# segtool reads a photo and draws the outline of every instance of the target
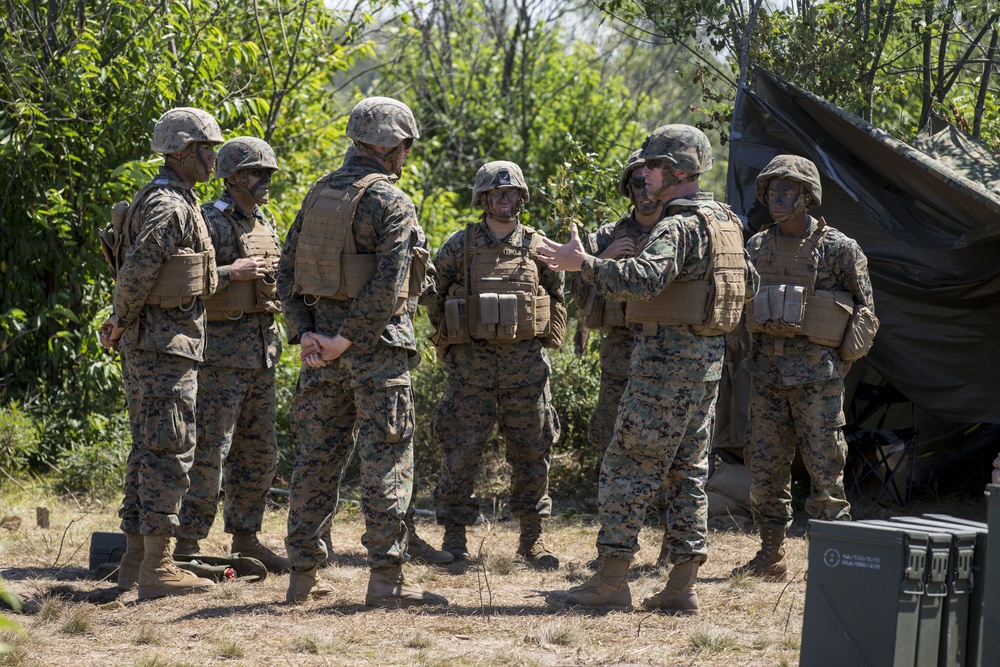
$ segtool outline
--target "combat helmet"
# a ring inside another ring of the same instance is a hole
[[[169,154],[181,151],[191,142],[203,142],[215,144],[224,143],[221,130],[216,120],[209,114],[203,110],[191,107],[178,107],[166,111],[159,119],[154,127],[151,148],[155,153]]]
[[[520,167],[515,163],[508,161],[492,161],[483,165],[477,172],[472,193],[472,206],[478,206],[483,204],[483,195],[489,191],[504,188],[515,188],[522,194],[522,202],[527,202],[529,198],[529,192]]]
[[[257,138],[248,136],[240,136],[229,140],[222,145],[218,151],[215,172],[216,177],[224,179],[234,174],[241,169],[257,167],[275,170],[279,169],[274,151],[267,142]]]
[[[630,197],[629,182],[632,172],[637,169],[642,168],[645,164],[645,159],[640,157],[641,149],[631,153],[625,165],[619,181],[618,188],[619,193],[625,197]]]
[[[412,112],[406,104],[392,98],[384,97],[369,97],[360,101],[350,113],[346,130],[347,136],[355,141],[379,147],[394,147],[407,139],[418,139],[420,135]]]
[[[778,155],[772,159],[756,178],[756,199],[764,205],[768,205],[768,186],[771,180],[778,179],[791,180],[802,184],[804,188],[812,197],[812,205],[821,205],[822,189],[819,172],[815,164],[811,161],[803,157],[792,155]]]
[[[713,165],[713,155],[711,145],[705,133],[693,126],[680,124],[672,124],[659,127],[648,135],[640,150],[640,157],[647,161],[656,159],[665,161],[676,170],[693,174],[699,174],[709,171]]]

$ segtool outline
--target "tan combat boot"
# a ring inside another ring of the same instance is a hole
[[[755,556],[748,563],[733,569],[731,576],[739,575],[757,577],[769,581],[786,581],[788,565],[783,544],[785,537],[785,529],[761,527],[760,531],[762,546]]]
[[[140,567],[144,556],[144,542],[142,534],[126,534],[127,542],[126,551],[120,562],[117,581],[117,588],[121,591],[129,591],[137,585]]]
[[[695,589],[699,567],[699,562],[688,562],[674,565],[669,574],[667,585],[663,590],[643,600],[643,608],[647,610],[661,610],[673,613],[687,615],[700,615],[700,603]]]
[[[395,608],[417,606],[448,606],[448,600],[442,596],[437,595],[423,589],[420,585],[407,581],[403,575],[401,565],[382,568],[376,568],[371,570],[365,601],[365,606]]]
[[[559,569],[559,560],[546,546],[542,534],[542,518],[537,515],[521,515],[520,520],[520,536],[517,554],[522,557],[531,565],[540,569],[551,570]]]
[[[286,601],[290,603],[301,604],[309,600],[320,598],[333,593],[334,589],[331,585],[323,581],[319,581],[317,575],[319,566],[315,566],[305,571],[301,571],[291,568],[289,584],[286,594]]]
[[[445,527],[442,549],[452,554],[455,561],[464,561],[469,560],[470,556],[467,546],[466,533],[466,528],[464,525],[448,524]]]
[[[415,561],[421,562],[432,565],[441,565],[453,563],[455,559],[453,554],[445,550],[438,550],[433,547],[418,535],[413,521],[413,517],[407,515],[404,520],[408,533],[407,554]]]
[[[192,573],[177,566],[170,555],[170,536],[144,536],[144,557],[140,567],[138,581],[138,600],[153,599],[168,596],[206,592],[215,587],[215,583],[211,580],[198,577]]]
[[[630,564],[630,560],[602,556],[597,571],[589,581],[565,591],[553,591],[550,595],[551,600],[566,604],[627,610],[632,611],[632,601],[630,589],[627,580],[627,572]]]
[[[200,554],[199,540],[184,538],[176,538],[173,554],[178,556],[195,555]]]
[[[269,572],[277,574],[287,573],[291,568],[289,559],[280,556],[259,542],[257,532],[239,532],[233,534],[231,553],[238,553],[245,557],[253,558],[261,562]]]

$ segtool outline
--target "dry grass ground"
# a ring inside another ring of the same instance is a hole
[[[362,606],[367,578],[360,538],[364,525],[356,514],[342,512],[333,524],[339,563],[322,573],[338,589],[334,597],[296,607],[283,603],[288,576],[271,576],[263,584],[225,584],[208,594],[138,603],[134,592],[119,596],[112,584],[87,579],[90,533],[118,530],[114,505],[79,506],[73,502],[19,493],[0,497],[0,515],[22,517],[20,528],[0,531],[7,550],[0,555],[0,574],[25,603],[25,614],[16,617],[26,633],[5,638],[15,649],[0,658],[0,665],[74,665],[196,666],[205,665],[627,665],[772,666],[798,664],[808,545],[799,529],[788,544],[793,576],[787,584],[728,578],[729,569],[753,556],[756,539],[739,531],[712,531],[709,562],[700,571],[699,593],[704,611],[700,617],[676,617],[642,612],[605,614],[546,604],[542,592],[576,585],[591,575],[585,564],[593,558],[596,526],[591,519],[553,520],[547,540],[564,564],[557,572],[536,572],[512,557],[518,537],[512,522],[481,525],[471,531],[470,547],[484,554],[478,563],[440,568],[408,565],[409,576],[451,600],[447,609],[377,611]],[[636,602],[662,588],[665,573],[654,566],[659,544],[658,530],[646,528],[629,582]],[[909,515],[932,510],[978,518],[985,514],[975,500],[906,508]],[[286,515],[279,509],[266,514],[264,542],[280,548]],[[223,553],[229,544],[219,522],[204,546],[209,553]],[[46,503],[51,511],[51,528],[35,528],[34,506]],[[442,529],[426,522],[419,525],[421,536],[439,545]],[[892,511],[869,507],[868,516],[890,515]]]

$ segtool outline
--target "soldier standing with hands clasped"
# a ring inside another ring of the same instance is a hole
[[[286,238],[278,268],[279,293],[285,310],[290,344],[301,344],[302,367],[292,404],[292,425],[298,446],[292,478],[286,544],[292,567],[286,600],[297,603],[333,592],[331,585],[317,580],[317,568],[328,556],[320,538],[336,509],[343,470],[356,445],[361,462],[362,507],[366,528],[363,538],[371,570],[365,602],[369,606],[446,605],[448,601],[405,579],[402,569],[408,539],[404,518],[412,496],[414,407],[409,371],[412,357],[417,354],[412,321],[407,311],[407,300],[421,294],[427,259],[413,203],[395,184],[413,141],[420,136],[409,107],[392,98],[372,97],[360,101],[350,113],[346,132],[358,150],[340,169],[320,179],[307,196]]]

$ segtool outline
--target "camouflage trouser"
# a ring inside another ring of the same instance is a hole
[[[196,397],[198,386],[198,362],[175,355],[122,346],[122,368],[133,441],[127,462],[123,501],[119,512],[122,532],[149,535],[169,535],[178,523],[177,513],[189,484],[188,473],[194,458],[196,422]]]
[[[811,494],[804,505],[809,517],[826,520],[850,520],[850,506],[846,499],[843,482],[847,445],[840,427],[845,423],[843,409],[844,384],[840,379],[790,386],[774,386],[753,377],[750,398],[750,425],[744,458],[751,472],[751,508],[755,523],[763,527],[786,529],[792,522],[791,493],[791,468],[797,445],[811,480]]]
[[[558,441],[560,430],[559,418],[552,406],[548,380],[526,386],[513,388],[487,389],[449,378],[442,401],[434,411],[431,423],[432,436],[443,451],[443,458],[435,496],[438,523],[446,524],[473,525],[480,513],[479,502],[474,493],[474,483],[479,470],[485,444],[495,424],[506,442],[506,459],[511,468],[510,509],[514,516],[529,515],[550,516],[552,503],[548,491],[548,476],[552,446]]]
[[[371,568],[398,566],[403,562],[407,538],[404,519],[412,494],[414,407],[409,373],[404,371],[380,387],[371,382],[351,388],[349,373],[338,374],[336,361],[332,366],[319,372],[303,367],[292,402],[291,417],[297,448],[291,485],[286,549],[295,569],[306,569],[324,562],[327,553],[320,539],[336,511],[343,472],[356,444],[360,458],[362,506],[366,527],[362,542],[368,551],[368,561]],[[397,353],[405,358],[405,350]],[[400,367],[406,369],[405,359]]]
[[[620,404],[614,436],[603,461],[599,490],[599,518],[601,525],[597,541],[599,555],[631,560],[639,549],[638,538],[647,505],[666,483],[672,490],[672,500],[667,529],[669,533],[669,549],[672,563],[695,562],[704,563],[707,558],[707,532],[708,504],[704,488],[708,470],[708,454],[713,431],[718,382],[686,382],[633,377],[629,382]]]
[[[174,531],[175,537],[198,540],[206,538],[214,521],[224,475],[225,481],[224,527],[227,533],[260,532],[266,495],[275,473],[277,454],[276,435],[275,368],[249,369],[202,365],[198,370],[199,396],[197,408],[198,439],[194,463],[189,473],[190,483],[179,514],[180,526]]]
[[[627,376],[602,371],[598,400],[589,422],[589,441],[594,446],[596,451],[605,452],[612,439],[620,402],[628,381]],[[672,494],[668,481],[664,483],[661,493],[654,496],[651,502],[652,508],[661,524],[666,526]]]

